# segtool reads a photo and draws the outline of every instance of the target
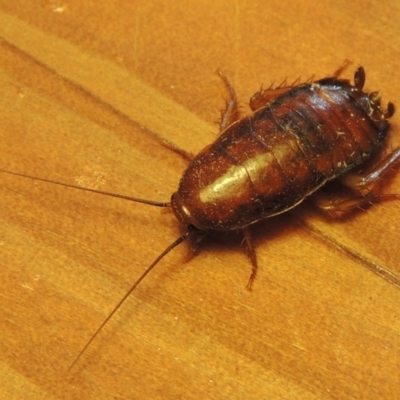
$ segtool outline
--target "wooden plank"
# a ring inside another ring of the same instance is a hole
[[[400,204],[395,202],[380,205],[338,222],[319,215],[309,205],[253,228],[261,267],[252,293],[244,290],[251,268],[240,246],[241,238],[214,238],[206,243],[202,252],[186,264],[184,244],[166,257],[136,291],[70,372],[69,366],[101,322],[146,267],[182,231],[172,215],[151,207],[0,173],[0,257],[1,263],[0,382],[5,398],[170,399],[182,398],[277,399],[395,399],[399,385],[400,351],[399,288],[368,270],[371,264],[400,276],[398,236]],[[355,63],[344,74],[351,79],[357,65],[366,67],[368,90],[381,90],[385,101],[397,103],[400,5],[394,1],[366,6],[365,2],[305,2],[271,1],[266,4],[250,2],[180,2],[169,5],[160,1],[73,1],[63,2],[0,1],[0,80],[2,89],[0,121],[1,169],[123,194],[167,201],[177,185],[186,163],[159,142],[164,139],[195,153],[215,138],[219,113],[226,95],[215,70],[220,67],[236,87],[245,114],[247,100],[263,83],[331,74],[347,57]],[[400,192],[400,174],[394,174],[383,186],[384,192]],[[395,113],[390,141],[393,147],[400,143],[399,118]]]

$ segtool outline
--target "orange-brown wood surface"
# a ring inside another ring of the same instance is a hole
[[[0,172],[0,398],[8,399],[394,399],[400,397],[400,290],[393,275],[400,275],[400,202],[384,203],[339,222],[318,214],[310,204],[253,228],[261,268],[252,293],[244,290],[251,268],[238,239],[219,237],[205,242],[201,253],[185,264],[185,244],[172,251],[146,278],[70,371],[69,367],[92,334],[140,274],[162,250],[182,232],[173,215],[152,207],[7,174]],[[260,86],[288,79],[328,76],[347,58],[355,63],[343,74],[350,79],[359,64],[367,70],[367,91],[381,90],[386,101],[399,105],[400,9],[399,1],[262,1],[193,1],[177,2],[153,1],[0,0],[0,168],[21,174],[167,202],[187,164],[175,153],[161,144],[160,137],[190,152],[197,152],[217,136],[217,121],[227,93],[215,70],[220,67],[236,87],[243,113],[248,113],[247,100]],[[400,111],[392,119],[390,146],[400,145]],[[386,193],[400,192],[400,174],[393,173],[382,188]],[[370,271],[381,269],[386,279]]]

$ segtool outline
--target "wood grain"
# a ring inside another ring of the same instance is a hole
[[[208,241],[199,255],[185,264],[185,245],[176,249],[164,259],[136,291],[72,370],[68,367],[102,321],[143,270],[181,231],[173,216],[148,206],[0,173],[0,299],[0,385],[3,399],[207,399],[395,399],[400,385],[400,288],[369,270],[377,267],[400,277],[399,250],[400,203],[394,202],[374,207],[342,221],[333,221],[316,213],[309,204],[301,207],[294,213],[268,221],[254,228],[260,266],[259,276],[251,293],[244,289],[251,269],[237,238],[220,237]],[[248,112],[247,99],[263,84],[312,75],[322,77],[334,71],[347,57],[355,63],[345,74],[350,78],[358,64],[366,68],[368,90],[381,90],[385,101],[398,102],[400,43],[398,39],[399,2],[334,1],[293,3],[286,0],[263,2],[180,2],[169,4],[157,0],[128,2],[43,0],[38,2],[0,0],[0,108],[1,169],[47,179],[157,200],[169,200],[186,163],[159,142],[164,138],[192,153],[214,140],[225,91],[214,70],[221,68],[235,85],[244,113]],[[392,118],[391,146],[400,145],[399,112]],[[400,192],[400,174],[394,174],[383,186],[384,192]]]

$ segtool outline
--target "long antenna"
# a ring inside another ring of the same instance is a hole
[[[133,197],[119,194],[112,193],[107,191],[103,191],[95,189],[86,188],[78,185],[69,184],[48,179],[36,177],[20,173],[8,171],[0,168],[0,172],[20,177],[27,178],[34,180],[53,184],[61,186],[80,190],[104,195],[111,197],[119,198],[131,201],[150,205],[160,207],[166,207],[170,206],[170,202],[163,202],[155,201]]]
[[[117,311],[120,307],[136,288],[140,283],[149,273],[163,257],[167,254],[174,248],[187,239],[191,232],[190,228],[189,230],[167,247],[153,262],[142,274],[117,304],[111,312],[91,337],[90,339],[79,353],[78,355],[68,369],[70,371],[85,352],[90,345],[104,327]]]
[[[173,249],[188,238],[190,234],[195,228],[191,226],[188,226],[188,230],[165,249],[141,275],[122,298],[103,322],[94,333],[75,359],[68,369],[70,371],[82,356],[103,328],[126,300],[136,288],[165,255],[166,255]],[[170,202],[163,202],[155,201],[117,194],[100,190],[87,188],[76,185],[55,181],[6,170],[0,168],[0,172],[15,176],[21,177],[52,184],[104,195],[150,205],[160,207],[170,207]]]

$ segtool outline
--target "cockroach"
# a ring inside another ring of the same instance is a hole
[[[236,94],[234,89],[223,74],[219,72],[230,94],[220,125],[221,134],[216,141],[205,148],[194,157],[168,143],[169,147],[190,161],[170,202],[157,202],[41,179],[40,180],[160,207],[170,207],[179,222],[186,227],[186,232],[165,249],[142,274],[99,327],[77,356],[70,368],[74,366],[105,325],[139,284],[165,255],[189,237],[198,234],[200,239],[192,243],[190,252],[194,253],[195,246],[206,233],[212,231],[243,231],[248,255],[253,268],[246,288],[251,289],[257,273],[257,261],[249,229],[252,224],[291,210],[329,181],[335,180],[352,191],[352,195],[340,200],[319,201],[316,206],[330,213],[341,212],[365,205],[400,198],[398,194],[373,194],[369,189],[385,172],[400,160],[400,146],[382,158],[368,169],[354,172],[356,167],[361,167],[383,148],[389,129],[389,120],[395,112],[394,104],[389,102],[386,110],[381,110],[381,96],[379,92],[364,93],[365,72],[362,66],[357,69],[354,76],[354,85],[339,76],[349,63],[347,63],[330,77],[315,81],[309,80],[302,84],[283,85],[258,91],[250,100],[251,115],[239,119]]]

